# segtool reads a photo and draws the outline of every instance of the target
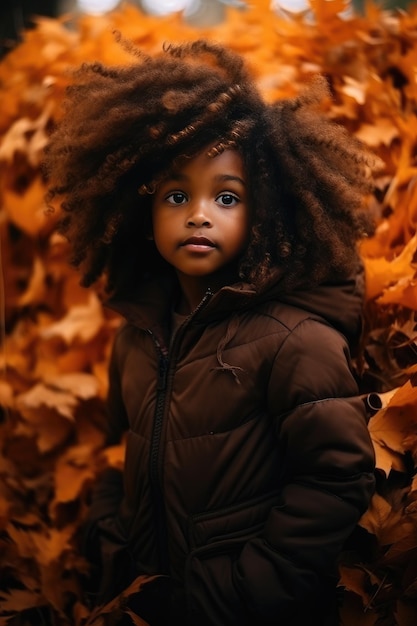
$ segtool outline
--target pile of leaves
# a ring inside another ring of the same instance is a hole
[[[417,298],[416,268],[417,256],[417,6],[410,4],[407,11],[385,11],[379,5],[367,4],[362,14],[353,13],[343,0],[311,0],[309,10],[296,14],[274,11],[267,0],[259,0],[241,8],[228,8],[223,22],[207,28],[191,26],[179,15],[156,17],[142,14],[137,7],[128,4],[107,15],[37,19],[35,28],[22,33],[22,40],[0,63],[0,263],[0,413],[0,626],[76,626],[99,625],[123,607],[123,597],[93,613],[87,608],[81,587],[89,566],[79,554],[79,535],[92,485],[105,466],[122,467],[124,447],[104,448],[102,429],[107,365],[112,338],[120,320],[103,309],[97,293],[79,287],[77,274],[67,263],[67,243],[54,232],[56,215],[45,213],[44,196],[46,189],[40,165],[50,129],[60,117],[64,90],[71,81],[71,70],[86,60],[116,64],[129,59],[127,53],[116,41],[115,30],[147,51],[159,50],[164,41],[174,42],[206,37],[226,44],[246,57],[267,100],[294,95],[318,72],[327,76],[333,96],[328,113],[373,149],[385,163],[369,205],[378,225],[376,234],[361,247],[367,275],[366,316],[362,350],[355,364],[366,391],[380,392],[385,405],[368,422],[377,458],[377,491],[340,563],[341,624],[361,626],[387,625],[414,626],[417,622],[417,376],[416,324]]]

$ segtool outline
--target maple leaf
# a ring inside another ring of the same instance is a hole
[[[380,545],[384,546],[393,544],[405,538],[415,527],[413,520],[403,514],[402,510],[396,510],[389,504],[385,498],[376,493],[373,497],[372,501],[367,511],[361,518],[359,524],[370,533],[376,536]]]
[[[42,152],[48,141],[45,127],[50,116],[50,112],[49,107],[45,107],[41,112],[38,118],[34,120],[24,117],[17,119],[3,136],[0,145],[0,161],[5,161],[12,162],[14,155],[18,152],[24,153],[27,157],[30,165],[35,166],[39,165]]]
[[[406,600],[415,600],[415,522],[417,445],[415,375],[416,332],[414,314],[417,309],[416,263],[417,171],[415,160],[417,145],[417,88],[413,69],[417,66],[417,13],[412,5],[405,11],[385,11],[376,3],[366,1],[362,15],[346,11],[350,6],[343,0],[312,0],[309,8],[296,14],[286,11],[272,11],[270,0],[260,0],[244,8],[226,7],[224,22],[201,29],[186,23],[179,14],[162,18],[143,14],[137,6],[127,4],[104,16],[81,15],[68,28],[68,17],[56,19],[39,18],[14,49],[0,61],[0,92],[3,100],[0,121],[0,225],[2,272],[6,277],[4,350],[0,352],[0,404],[6,419],[1,431],[2,451],[0,458],[0,523],[9,540],[2,547],[0,570],[20,582],[20,588],[4,592],[0,606],[47,609],[55,626],[67,626],[71,619],[63,610],[65,599],[74,598],[72,618],[76,626],[99,625],[125,610],[136,625],[142,621],[126,609],[124,595],[107,609],[89,615],[74,573],[86,567],[72,544],[82,519],[87,493],[102,465],[123,468],[124,444],[104,449],[102,401],[107,392],[107,368],[112,340],[119,321],[105,314],[97,294],[80,286],[78,274],[67,264],[67,243],[53,231],[58,214],[45,216],[45,184],[39,166],[48,131],[63,114],[60,106],[73,69],[88,60],[116,65],[132,59],[114,35],[115,30],[146,52],[159,50],[163,42],[187,41],[203,35],[230,46],[246,58],[267,101],[296,95],[313,74],[325,74],[332,91],[332,100],[326,103],[328,115],[342,124],[383,158],[384,167],[369,206],[377,221],[376,233],[361,244],[360,251],[366,268],[367,304],[363,343],[365,372],[385,389],[395,386],[384,407],[368,422],[377,460],[377,494],[360,524],[370,537],[371,555],[341,572],[346,594],[341,613],[343,623],[367,626],[385,623],[414,626],[417,616]],[[47,527],[40,511],[49,516]],[[40,623],[35,610],[34,626]]]
[[[146,584],[150,584],[161,576],[147,576],[141,575],[136,577],[132,583],[118,595],[105,605],[102,605],[95,608],[83,626],[98,626],[105,623],[102,622],[103,616],[107,614],[119,616],[126,612],[131,613],[130,609],[126,605],[126,599],[137,593],[139,593]],[[148,624],[142,620],[138,622],[139,626],[143,626]]]
[[[76,396],[74,394],[44,383],[38,383],[32,387],[29,391],[19,395],[16,399],[16,405],[26,420],[35,424],[43,421],[42,413],[39,409],[46,407],[72,422],[74,418],[75,409],[78,403]]]
[[[391,145],[393,141],[399,137],[399,133],[398,129],[391,119],[380,118],[377,125],[373,124],[365,123],[361,125],[359,130],[355,134],[357,138],[369,146],[376,148],[382,144],[389,146]]]
[[[85,484],[92,481],[94,477],[94,469],[91,446],[80,445],[71,447],[63,454],[58,459],[55,469],[55,497],[51,504],[52,509],[59,503],[74,501],[80,497]]]
[[[4,408],[12,408],[14,404],[14,394],[13,387],[6,381],[0,379],[0,406]]]
[[[41,594],[25,589],[22,590],[18,589],[13,589],[12,591],[4,592],[0,592],[0,610],[2,614],[12,613],[18,611],[23,611],[26,609],[33,608],[37,606],[43,606],[45,603],[44,599]]]
[[[370,299],[380,296],[379,301],[380,303],[384,301],[381,294],[394,283],[401,281],[403,285],[405,280],[413,280],[416,269],[413,261],[417,246],[417,235],[414,235],[403,249],[399,255],[391,259],[381,258],[364,258],[365,271],[366,271],[367,298]],[[386,297],[386,301],[389,301],[389,297]]]
[[[56,336],[61,338],[68,344],[78,339],[85,342],[91,339],[100,332],[103,322],[102,306],[97,296],[90,291],[87,304],[72,307],[64,318],[58,322],[49,326],[42,331],[42,336],[46,339]]]
[[[108,466],[119,470],[123,469],[124,463],[126,444],[124,440],[121,444],[114,446],[110,446],[106,448],[103,452],[103,456]]]

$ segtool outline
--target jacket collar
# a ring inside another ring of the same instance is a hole
[[[268,282],[261,286],[256,286],[243,282],[224,287],[214,294],[208,293],[192,316],[194,322],[203,324],[226,317],[232,313],[253,308],[262,302],[274,300],[299,308],[323,318],[347,337],[351,347],[357,343],[362,329],[364,294],[364,270],[360,266],[355,274],[343,281],[319,285],[313,288],[305,289],[301,288],[288,293],[282,289],[279,269],[272,273]],[[155,278],[144,280],[137,291],[124,296],[116,296],[104,303],[131,323],[139,327],[167,336],[171,315],[172,305],[179,287],[174,273],[167,273]]]
[[[178,288],[178,283],[174,274],[169,273],[143,281],[137,291],[126,294],[117,294],[104,303],[107,307],[117,312],[129,322],[145,329],[152,329],[159,326],[163,327],[169,319],[172,311],[172,304],[176,299]],[[204,323],[226,316],[231,312],[251,306],[258,296],[258,292],[253,285],[241,282],[226,286],[213,294],[209,289],[193,316],[194,320]]]

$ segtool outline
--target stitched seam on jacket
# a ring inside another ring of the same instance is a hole
[[[313,400],[301,403],[296,405],[283,413],[278,414],[277,418],[282,418],[288,415],[301,408],[307,407],[312,405],[326,402],[337,401],[343,401],[352,398],[352,396],[348,396],[344,397],[332,397]]]

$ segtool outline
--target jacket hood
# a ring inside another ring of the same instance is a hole
[[[345,335],[352,350],[356,349],[363,329],[364,298],[365,288],[364,273],[361,271],[342,282],[323,284],[309,290],[294,291],[290,294],[283,294],[280,299],[284,302],[303,309],[322,317],[338,330]]]

